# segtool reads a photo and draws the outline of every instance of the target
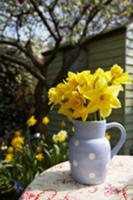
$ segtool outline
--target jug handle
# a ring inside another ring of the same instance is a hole
[[[111,160],[114,156],[115,155],[116,155],[124,143],[126,139],[126,131],[124,127],[119,123],[115,122],[110,122],[112,123],[107,123],[106,126],[106,130],[110,129],[111,128],[118,128],[120,131],[121,135],[119,140],[116,145],[115,145],[111,151]]]

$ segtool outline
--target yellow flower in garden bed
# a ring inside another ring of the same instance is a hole
[[[66,140],[67,136],[67,131],[63,130],[62,130],[57,134],[58,136],[58,141],[60,142],[64,142]]]
[[[12,161],[14,156],[13,153],[10,153],[6,154],[4,161],[7,162],[11,162]]]
[[[62,130],[57,133],[59,134],[54,134],[52,138],[54,143],[60,142],[58,143],[60,143],[64,142],[67,138],[68,136],[67,131],[63,130]]]
[[[37,153],[35,156],[36,160],[41,161],[44,159],[43,153]]]
[[[35,116],[31,116],[27,121],[27,124],[30,128],[30,126],[34,126],[37,122],[37,119],[36,121]]]
[[[58,137],[55,133],[52,138],[53,142],[56,143],[58,142]]]
[[[91,120],[91,116],[95,117],[95,120],[99,120],[104,119],[110,115],[113,109],[117,109],[121,107],[121,104],[118,98],[119,93],[123,90],[123,84],[128,84],[133,83],[127,72],[123,72],[123,70],[118,64],[114,64],[109,71],[105,71],[99,67],[93,75],[90,70],[86,70],[82,72],[78,73],[68,72],[68,77],[62,82],[64,83],[60,83],[55,87],[50,89],[48,93],[49,99],[49,104],[53,106],[57,104],[58,106],[58,113],[65,115],[71,120],[76,119],[82,119],[82,121]],[[97,115],[100,119],[96,119]],[[98,111],[98,115],[97,114]]]
[[[22,149],[24,142],[24,137],[20,136],[16,136],[18,137],[14,137],[11,142],[11,144],[14,148],[15,150],[20,151]]]
[[[42,119],[42,123],[45,125],[49,124],[50,122],[49,118],[46,116]]]

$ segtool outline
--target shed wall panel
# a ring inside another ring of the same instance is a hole
[[[127,131],[127,139],[125,149],[126,152],[130,152],[130,150],[133,146],[133,134],[130,133],[133,133],[133,85],[128,85],[126,86],[125,87],[125,127]],[[133,24],[130,24],[127,28],[125,44],[125,58],[126,56],[125,63],[126,71],[129,73],[131,78],[133,79]]]

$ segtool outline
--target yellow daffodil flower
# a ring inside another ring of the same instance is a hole
[[[100,68],[98,68],[94,74],[94,76],[93,74],[95,81],[94,79],[94,84],[95,84],[98,79],[102,77],[106,80],[106,84],[108,84],[111,80],[112,76],[110,76],[110,74],[106,72],[104,72],[104,70]],[[95,87],[96,86],[94,86],[94,87]]]
[[[35,155],[36,160],[41,161],[45,158],[44,157],[43,153],[39,153]]]
[[[59,104],[63,102],[61,101],[63,101],[69,97],[70,97],[71,91],[69,84],[64,82],[65,83],[61,83],[56,86],[56,88],[51,88],[48,93],[49,100],[49,104],[53,103],[54,104]],[[65,94],[64,92],[65,90]]]
[[[71,97],[67,103],[67,106],[72,109],[78,109],[83,108],[85,101],[84,97],[82,95],[75,91],[75,92],[72,93]]]
[[[122,75],[123,71],[123,69],[118,65],[116,64],[112,66],[111,70],[110,70],[113,77],[116,78],[120,77]]]
[[[102,91],[106,88],[107,88],[108,84],[107,79],[103,76],[99,76],[98,78],[98,75],[95,79],[94,84],[94,88],[92,88],[92,89],[85,92],[84,91],[83,97],[84,95],[84,98],[90,99],[90,96],[94,96],[93,95],[96,90],[98,94],[99,90],[103,90]]]
[[[100,89],[104,90],[108,85],[108,83],[105,77],[101,76],[96,79],[98,80],[95,80],[95,89],[102,90]]]
[[[58,137],[55,133],[52,138],[53,142],[56,143],[58,142]]]
[[[121,89],[121,87],[117,86],[112,86],[108,87],[106,83],[106,80],[102,77],[97,81],[96,85],[96,89],[93,90],[89,93],[88,91],[87,97],[90,101],[90,102],[87,107],[89,113],[92,113],[98,111],[96,110],[100,110],[100,114],[103,118],[107,117],[111,114],[112,110],[112,108],[120,108],[121,106],[121,104],[117,97]]]
[[[11,142],[11,144],[14,148],[15,150],[20,151],[21,151],[22,148],[24,143],[24,137],[20,136],[16,136],[18,137],[14,137]]]
[[[7,150],[8,153],[11,154],[15,151],[14,150],[12,146],[9,146]]]
[[[11,153],[7,153],[9,154],[6,154],[4,161],[7,162],[11,162],[13,159],[14,155]]]
[[[63,103],[65,104],[61,104],[58,111],[59,114],[62,114],[68,117],[69,120],[72,120],[72,110],[70,110],[67,103]]]
[[[89,74],[87,78],[86,76],[86,81],[85,79],[83,84],[81,84],[82,82],[77,86],[78,92],[82,95],[83,95],[84,97],[85,93],[94,88],[94,84],[95,80],[93,75],[90,74],[90,76]]]
[[[30,126],[34,126],[37,122],[37,119],[36,121],[35,116],[31,116],[27,121],[27,124],[30,128]]]
[[[89,113],[92,113],[98,110],[100,110],[100,115],[104,118],[108,117],[111,113],[112,112],[112,108],[120,108],[121,106],[121,104],[117,97],[116,95],[115,97],[115,93],[117,93],[117,90],[116,92],[114,87],[114,92],[111,88],[111,87],[100,91],[101,90],[97,90],[93,91],[93,94],[91,94],[93,98],[91,99],[90,97],[90,102],[87,107]]]
[[[78,83],[78,84],[83,85],[87,83],[90,76],[90,70],[85,70],[85,71],[78,73],[77,72],[76,79]]]
[[[110,76],[111,78],[110,84],[111,83],[113,85],[117,85],[128,84],[132,83],[131,77],[130,79],[128,72],[127,74],[127,72],[123,72],[123,69],[118,65],[116,64],[112,66],[111,70],[107,72]]]
[[[57,134],[58,138],[58,142],[62,143],[63,142],[66,140],[67,136],[67,131],[63,130],[62,130]]]
[[[67,79],[66,79],[68,84],[67,84],[70,90],[72,90],[76,89],[76,88],[78,84],[77,77],[76,73],[70,72],[68,72],[68,76]]]
[[[132,82],[132,81],[127,72],[125,72],[120,76],[118,77],[113,79],[112,81],[112,85],[118,85],[127,84],[131,84]]]
[[[44,118],[43,116],[42,123],[45,125],[49,124],[50,121],[48,117],[46,115]]]
[[[82,106],[84,107],[80,107],[79,109],[75,109],[73,112],[73,116],[72,114],[73,118],[73,119],[82,118],[82,121],[86,121],[87,118],[89,113],[88,114],[88,109],[87,111],[86,107]]]
[[[60,101],[57,94],[56,88],[51,88],[48,93],[49,103],[49,104],[54,103],[54,104],[58,104]]]
[[[57,133],[59,134],[54,134],[52,138],[52,139],[54,143],[59,143],[57,142],[62,143],[63,142],[67,139],[68,135],[67,136],[67,131],[63,130],[62,130]]]

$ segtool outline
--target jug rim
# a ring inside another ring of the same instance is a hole
[[[106,122],[105,118],[104,120],[99,120],[85,121],[85,122],[81,120],[75,120],[77,119],[73,120],[72,119],[72,123],[76,122],[83,123],[104,123],[102,122],[106,123]]]

